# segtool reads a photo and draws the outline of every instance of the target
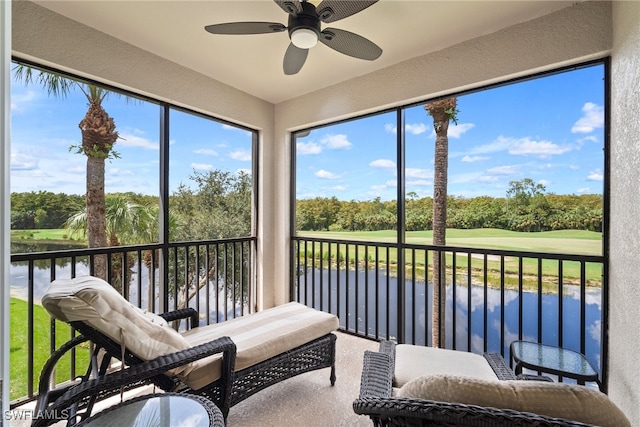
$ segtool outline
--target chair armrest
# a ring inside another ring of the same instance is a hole
[[[189,328],[194,328],[199,326],[199,314],[195,309],[191,308],[185,308],[160,314],[160,316],[168,322],[185,319],[189,319]]]
[[[48,405],[49,401],[54,400],[65,392],[76,383],[70,384],[51,389],[50,390],[51,378],[58,362],[63,356],[88,340],[88,338],[80,334],[64,344],[58,349],[54,351],[46,362],[40,374],[36,407],[36,414],[40,408],[44,409]]]
[[[473,425],[492,426],[520,426],[595,427],[579,422],[558,418],[554,418],[526,412],[521,412],[509,409],[502,409],[455,403],[409,398],[389,398],[368,396],[360,398],[352,403],[355,414],[367,415],[371,418],[376,426],[393,426],[398,425],[407,426],[458,425],[469,426]]]
[[[392,392],[393,367],[389,355],[377,352],[365,351],[364,355],[363,368],[361,378],[360,393],[360,397],[390,397]]]
[[[521,374],[520,374],[516,376],[517,381],[518,380],[537,381],[554,382],[552,381],[554,380],[547,376],[543,375],[522,374]]]
[[[515,374],[511,368],[507,365],[504,359],[500,354],[496,353],[484,353],[483,355],[496,375],[499,380],[515,380],[516,378]]]
[[[106,394],[129,384],[141,383],[165,372],[218,353],[223,353],[223,361],[221,378],[222,384],[231,384],[233,380],[233,374],[235,366],[236,346],[229,337],[222,337],[215,340],[184,350],[159,357],[155,359],[114,371],[102,376],[85,381],[70,388],[49,406],[41,409],[48,411],[61,411],[82,400],[98,393]],[[47,420],[40,420],[36,419],[31,426],[46,425]]]

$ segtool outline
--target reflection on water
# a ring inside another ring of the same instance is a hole
[[[81,243],[65,242],[53,242],[41,241],[35,242],[31,241],[27,242],[11,241],[10,247],[12,254],[23,253],[27,253],[44,252],[86,248],[87,246]]]
[[[299,277],[300,289],[300,300],[316,307],[326,309],[330,302],[332,311],[338,313],[342,327],[384,337],[388,330],[391,337],[397,337],[397,303],[398,283],[396,278],[377,274],[375,270],[340,272],[315,269]],[[472,286],[470,292],[466,285],[456,285],[455,313],[453,309],[453,286],[449,285],[446,292],[446,340],[448,348],[453,348],[454,337],[457,350],[468,350],[467,339],[470,331],[471,352],[484,353],[484,336],[487,341],[487,351],[501,353],[509,358],[509,346],[512,341],[519,339],[519,321],[520,299],[517,291],[488,288],[486,295],[482,286]],[[583,328],[579,322],[581,306],[579,286],[565,285],[562,300],[562,316],[559,315],[560,300],[557,294],[539,294],[535,292],[522,292],[522,340],[538,341],[538,313],[541,312],[541,341],[550,345],[559,345],[559,324],[562,323],[562,347],[580,351],[580,333]],[[425,292],[425,282],[417,282],[414,287],[408,280],[405,285],[406,302],[405,340],[428,346],[431,342],[432,284],[428,284]],[[584,303],[586,340],[585,355],[594,366],[600,367],[601,341],[601,288],[587,290]],[[303,290],[305,283],[308,289],[306,295]],[[347,305],[353,315],[347,315]],[[328,288],[329,278],[331,282],[330,293]],[[505,345],[501,350],[501,338]]]

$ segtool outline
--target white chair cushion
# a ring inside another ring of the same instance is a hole
[[[90,325],[118,343],[123,343],[130,351],[141,359],[148,360],[208,342],[220,337],[229,336],[237,346],[236,372],[321,337],[337,329],[340,324],[337,317],[294,302],[217,324],[194,328],[181,334],[170,327],[162,317],[139,309],[124,299],[116,290],[103,280],[88,276],[74,279],[63,279],[52,282],[42,299],[42,304],[51,315],[65,322],[82,321]],[[169,372],[178,375],[191,389],[198,390],[221,377],[221,355],[217,354],[191,363]]]
[[[160,316],[140,309],[129,302],[104,280],[89,275],[72,279],[59,279],[52,282],[42,298],[42,305],[53,317],[66,322],[81,321],[86,323],[118,343],[123,344],[141,360],[151,360],[157,357],[189,348],[189,343]],[[190,368],[182,367],[171,372],[184,375]]]
[[[312,309],[300,303],[292,302],[249,315],[237,318],[220,323],[196,328],[184,332],[183,336],[191,346],[197,345],[218,337],[229,336],[237,346],[237,354],[235,366],[235,370],[239,371],[307,343],[335,331],[339,326],[338,318],[334,315]],[[186,377],[185,381],[196,390],[220,377],[220,365],[219,361],[211,363],[216,358],[212,356],[192,363],[192,370]]]
[[[511,380],[507,381],[487,381],[482,379],[462,376],[436,374],[419,377],[405,384],[398,393],[398,397],[406,397],[445,402],[458,403],[513,410],[566,419],[604,427],[630,427],[630,422],[615,404],[604,394],[597,390],[578,385],[538,381]]]
[[[421,376],[433,374],[445,374],[465,376],[489,380],[499,381],[490,365],[483,356],[467,352],[414,345],[402,344],[396,346],[395,368],[394,375],[394,387],[401,387],[413,379]]]

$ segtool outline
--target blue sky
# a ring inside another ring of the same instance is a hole
[[[449,130],[449,159],[448,194],[465,197],[483,196],[504,197],[510,181],[530,178],[546,187],[547,192],[559,194],[602,194],[604,169],[604,67],[599,65],[464,95],[458,98],[458,125],[451,124]],[[328,197],[334,196],[343,200],[367,200],[379,196],[383,201],[397,198],[396,113],[387,113],[313,130],[307,137],[297,139],[297,198]],[[421,105],[407,109],[405,117],[406,141],[406,193],[413,192],[420,197],[431,196],[433,191],[433,166],[435,134],[432,121]]]
[[[458,98],[458,124],[449,127],[449,194],[466,197],[485,196],[504,197],[509,181],[530,178],[544,185],[548,192],[559,194],[603,193],[604,101],[604,66],[598,65],[465,95]],[[342,200],[395,199],[397,195],[396,170],[396,113],[390,112],[316,129],[296,143],[296,190],[298,198],[327,197],[335,196]],[[78,89],[64,99],[53,98],[36,84],[26,86],[13,80],[12,88],[11,188],[13,192],[44,191],[84,194],[86,157],[69,151],[70,146],[79,144],[81,135],[78,126],[86,111],[86,100]],[[105,109],[114,119],[121,138],[114,147],[121,157],[106,162],[106,192],[133,192],[157,196],[159,169],[159,106],[146,102],[127,102],[123,97],[111,96],[104,103]],[[196,170],[251,171],[251,133],[194,115],[174,110],[171,115],[170,151],[170,187],[173,192],[181,182],[190,185],[189,176]],[[435,137],[431,119],[420,105],[406,109],[406,193],[413,192],[420,197],[431,196],[433,189],[433,148]]]
[[[81,134],[78,125],[87,111],[87,101],[80,90],[75,90],[64,99],[51,97],[37,84],[24,85],[12,79],[11,118],[11,192],[48,191],[56,193],[81,194],[85,193],[86,156],[69,151],[69,147],[80,144]],[[114,120],[120,137],[115,146],[120,158],[105,161],[105,192],[132,192],[151,195],[159,195],[159,134],[160,106],[148,102],[128,100],[121,96],[110,96],[103,103],[104,108]],[[191,185],[189,177],[196,170],[201,172],[216,169],[234,172],[242,171],[251,173],[251,132],[177,110],[172,110],[170,118],[170,190],[175,190],[180,183]]]

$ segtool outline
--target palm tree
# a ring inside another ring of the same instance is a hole
[[[457,98],[454,97],[427,103],[424,108],[433,119],[434,130],[436,134],[434,166],[433,222],[433,245],[446,246],[447,197],[448,165],[448,129],[450,120],[457,124]],[[444,253],[441,253],[433,259],[433,299],[432,322],[432,346],[437,347],[445,347],[444,321],[441,329],[441,318],[444,319],[446,297],[441,296],[446,294],[446,274]]]
[[[88,102],[88,109],[84,117],[79,124],[83,143],[75,147],[78,153],[82,153],[87,156],[86,181],[86,203],[87,237],[88,245],[91,249],[108,246],[106,230],[104,181],[105,177],[105,160],[109,158],[117,158],[118,154],[112,149],[119,136],[114,121],[103,108],[102,103],[109,93],[106,89],[66,78],[56,73],[36,69],[19,63],[14,69],[14,78],[27,84],[36,82],[45,88],[49,94],[58,97],[66,97],[73,88],[79,88],[85,96]],[[106,279],[107,256],[95,256],[93,275]]]
[[[147,222],[147,211],[146,207],[130,202],[125,195],[113,195],[106,198],[105,218],[107,242],[109,246],[119,246],[129,244],[146,243],[150,240],[143,240],[147,235],[144,229],[148,227]],[[124,277],[127,284],[131,274],[131,268],[135,261],[131,255],[127,254],[123,264],[121,257],[113,257],[111,264],[111,278],[110,283],[121,293],[123,289],[123,284],[120,278]],[[84,235],[88,234],[88,212],[86,208],[73,215],[66,221],[64,226],[68,229],[71,236],[80,234]]]

